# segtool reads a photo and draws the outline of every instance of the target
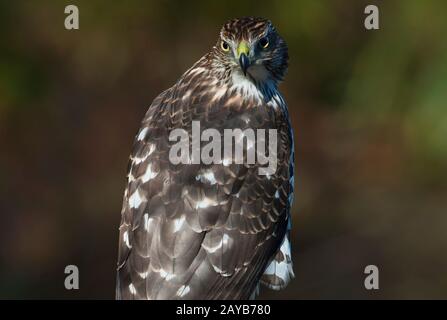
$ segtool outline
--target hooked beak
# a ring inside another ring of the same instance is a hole
[[[250,64],[249,59],[246,55],[247,54],[242,53],[239,58],[239,63],[242,70],[244,74],[245,77],[248,68]]]
[[[247,70],[250,65],[250,61],[248,57],[250,50],[248,43],[245,41],[241,41],[239,44],[237,49],[237,53],[239,61],[240,66],[244,74],[245,76],[247,71]]]

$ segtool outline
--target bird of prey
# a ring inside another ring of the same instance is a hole
[[[135,139],[128,167],[127,185],[124,195],[119,232],[119,245],[116,294],[116,299],[249,299],[255,297],[261,284],[276,290],[284,288],[293,277],[289,236],[294,184],[294,155],[293,134],[286,104],[278,88],[288,68],[288,47],[270,21],[262,18],[245,17],[231,20],[223,25],[217,42],[212,49],[187,70],[173,86],[160,94],[150,105]],[[175,142],[170,140],[170,132],[176,129],[185,130],[189,144],[194,121],[199,122],[203,130],[214,128],[222,137],[228,129],[235,130],[232,138],[248,148],[254,146],[244,142],[244,129],[276,129],[277,147],[270,154],[275,156],[274,171],[268,174],[259,174],[260,163],[236,162],[232,153],[223,155],[222,160],[210,163],[189,161],[185,163],[173,163],[170,159],[170,150]]]

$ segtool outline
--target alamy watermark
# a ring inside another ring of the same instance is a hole
[[[379,288],[379,268],[375,265],[369,265],[365,267],[364,272],[367,276],[365,278],[364,283],[365,289],[370,290],[378,290]]]
[[[77,6],[75,5],[67,5],[64,10],[64,13],[67,14],[67,15],[64,21],[64,25],[67,30],[78,30],[79,28],[79,10]]]
[[[169,153],[169,158],[172,164],[222,164],[226,166],[233,164],[244,164],[244,148],[246,152],[246,164],[252,165],[256,163],[264,167],[258,168],[258,175],[271,175],[276,172],[277,164],[277,129],[256,129],[248,128],[243,130],[237,128],[223,130],[223,142],[221,132],[213,128],[204,129],[201,133],[200,126],[200,121],[192,121],[191,139],[187,130],[179,128],[172,130],[169,135],[169,141],[174,143],[171,147]],[[203,147],[202,142],[207,142]],[[265,134],[268,130],[268,136]]]
[[[65,278],[64,285],[67,290],[78,290],[79,288],[79,270],[77,266],[75,265],[67,265],[65,268],[64,273],[68,275]]]
[[[378,6],[370,4],[364,8],[364,12],[367,16],[364,20],[364,27],[368,30],[376,30],[380,29],[379,22],[379,10]],[[70,30],[79,30],[79,10],[78,6],[70,4],[65,6],[64,13],[67,15],[64,22],[65,29]]]
[[[364,12],[367,15],[364,21],[364,25],[367,30],[376,30],[380,29],[379,22],[379,8],[375,5],[369,5],[365,7]]]

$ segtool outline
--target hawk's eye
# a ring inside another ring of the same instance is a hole
[[[221,45],[222,50],[226,52],[228,52],[230,48],[229,44],[225,41],[222,40]]]
[[[259,42],[260,46],[265,49],[266,48],[269,46],[269,39],[266,37],[264,37],[260,39]]]

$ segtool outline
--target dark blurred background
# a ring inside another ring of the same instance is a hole
[[[349,1],[317,0],[295,1],[126,1],[0,1],[0,298],[114,298],[118,229],[127,162],[134,136],[149,104],[157,94],[170,86],[216,42],[220,27],[227,19],[245,15],[257,15],[271,19],[290,47],[290,71],[281,87],[289,106],[296,137],[297,173],[292,238],[295,279],[283,292],[262,289],[261,298],[288,299],[323,298],[447,298],[447,84],[447,3],[443,1]],[[64,287],[64,267],[71,263],[80,268],[80,291],[67,291]],[[367,291],[364,287],[364,267],[371,263],[380,268],[380,291]],[[380,30],[368,31],[363,27],[366,4],[377,4],[380,10]],[[67,31],[64,27],[64,7],[69,4],[78,5],[80,12],[80,30]]]

